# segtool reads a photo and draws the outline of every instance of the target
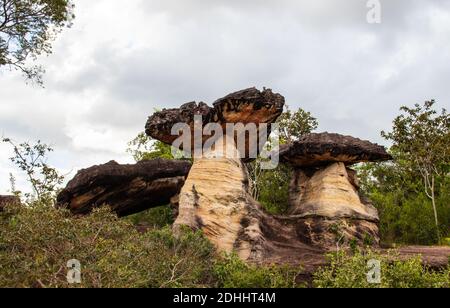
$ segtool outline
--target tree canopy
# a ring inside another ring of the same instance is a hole
[[[32,66],[28,66],[27,59],[35,60],[38,55],[45,54],[50,54],[52,51],[51,43],[59,32],[66,27],[70,27],[74,16],[74,6],[70,0],[0,0],[0,68],[5,67],[21,71],[27,79],[36,83],[42,85],[42,75],[44,71],[42,67],[36,65]]]

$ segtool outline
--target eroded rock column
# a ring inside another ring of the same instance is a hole
[[[179,215],[174,225],[174,230],[178,231],[183,226],[188,226],[195,230],[201,229],[207,238],[217,247],[219,251],[228,252],[236,251],[242,259],[256,259],[262,252],[263,237],[260,230],[258,218],[252,214],[256,211],[256,206],[248,192],[248,180],[247,171],[240,158],[232,155],[222,155],[222,153],[232,153],[237,150],[234,146],[234,140],[224,138],[218,142],[223,144],[224,148],[214,150],[195,160],[191,170],[180,195]]]

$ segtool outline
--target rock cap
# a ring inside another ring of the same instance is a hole
[[[324,132],[326,133],[313,133],[303,136],[300,140],[296,141],[289,145],[282,146],[279,153],[281,162],[288,163],[296,167],[304,168],[321,166],[337,162],[341,162],[347,165],[351,165],[362,162],[376,162],[392,160],[392,156],[388,153],[384,147],[369,141],[359,139],[354,137]]]
[[[179,108],[171,109],[165,109],[150,116],[147,121],[145,131],[148,136],[170,145],[180,136],[172,135],[171,131],[175,124],[186,124],[191,128],[192,142],[194,141],[194,118],[197,114],[202,116],[202,128],[211,123],[218,123],[222,128],[225,133],[227,124],[236,124],[241,123],[245,125],[252,123],[256,124],[259,132],[259,124],[265,123],[270,124],[275,122],[282,113],[285,101],[284,97],[279,94],[273,93],[271,89],[264,89],[261,91],[253,87],[232,93],[215,101],[212,108],[203,102],[198,103],[194,102],[186,103]],[[212,136],[210,135],[203,135],[202,131],[202,144]],[[268,131],[270,135],[270,125]]]

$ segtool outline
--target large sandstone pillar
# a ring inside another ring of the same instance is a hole
[[[236,92],[219,99],[210,107],[204,103],[187,103],[176,109],[169,109],[158,112],[149,117],[146,127],[146,133],[151,137],[171,145],[180,136],[174,136],[171,131],[175,124],[183,123],[191,128],[190,140],[194,142],[199,133],[195,134],[193,128],[199,126],[195,118],[202,115],[201,129],[212,123],[216,123],[219,130],[223,130],[223,137],[216,142],[217,147],[205,153],[199,158],[195,158],[192,168],[181,191],[179,201],[179,215],[174,225],[174,230],[178,231],[184,226],[202,230],[207,238],[221,251],[229,253],[236,251],[243,260],[260,260],[264,251],[264,238],[261,231],[262,213],[257,203],[253,200],[248,192],[248,175],[243,161],[249,161],[255,157],[248,157],[254,148],[248,137],[245,138],[245,153],[238,153],[236,147],[237,136],[226,136],[228,124],[249,124],[256,127],[254,138],[258,138],[271,131],[260,130],[273,122],[282,114],[284,103],[284,97],[267,89],[260,91],[255,88],[251,88]],[[212,136],[200,133],[201,145]]]
[[[234,144],[234,140],[225,139],[217,141],[224,145],[223,149],[216,149],[204,154],[202,158],[195,159],[193,165],[180,194],[179,215],[173,227],[177,231],[184,225],[196,230],[202,230],[205,236],[222,252],[229,252],[236,251],[242,259],[259,259],[263,249],[262,244],[264,239],[260,230],[258,217],[254,215],[258,209],[248,192],[248,177],[246,168],[239,157],[232,155],[222,155],[222,153],[237,153]]]

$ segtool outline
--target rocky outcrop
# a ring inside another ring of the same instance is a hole
[[[334,249],[337,245],[348,244],[355,241],[361,245],[371,245],[376,246],[379,242],[378,225],[379,219],[377,210],[364,198],[359,194],[359,182],[356,171],[347,166],[360,162],[388,160],[392,158],[383,147],[356,138],[335,134],[323,133],[321,134],[309,134],[280,151],[280,160],[291,164],[295,169],[289,192],[290,206],[290,214],[300,219],[297,232],[304,242],[326,249]]]
[[[443,269],[449,266],[450,260],[450,247],[438,246],[407,246],[396,249],[395,251],[401,259],[406,260],[417,256],[421,256],[423,263],[431,268],[436,270]]]
[[[0,195],[0,212],[2,212],[5,206],[9,205],[10,204],[20,204],[20,198],[16,196],[6,195]]]
[[[378,222],[378,215],[377,211],[372,205],[363,203],[358,192],[358,188],[352,184],[349,174],[349,169],[342,163],[334,163],[316,170],[306,169],[298,169],[294,171],[294,176],[290,188],[290,196],[291,214],[300,216],[303,218],[318,216],[328,218],[351,218]]]
[[[300,168],[305,168],[321,166],[325,166],[332,163],[341,162],[347,165],[351,165],[362,162],[377,162],[391,160],[392,156],[387,153],[384,147],[373,143],[349,136],[330,133],[323,133],[317,134],[314,133],[306,135],[299,140],[289,145],[282,146],[280,150],[280,158],[282,162],[289,163],[294,166]]]
[[[68,208],[75,214],[87,214],[94,208],[108,204],[120,217],[140,212],[153,207],[171,204],[171,199],[179,193],[184,183],[191,166],[191,162],[156,159],[158,160],[143,161],[133,165],[121,165],[113,161],[103,165],[95,166],[79,171],[75,177],[70,181],[65,189],[58,195],[57,202],[58,206]]]
[[[358,191],[359,185],[356,173],[347,166],[364,161],[383,161],[391,158],[383,147],[351,137],[325,133],[326,134],[311,134],[280,151],[281,161],[293,165],[295,170],[290,189],[291,212],[286,216],[274,216],[266,214],[248,192],[249,188],[247,170],[243,162],[247,157],[222,156],[223,153],[235,153],[237,145],[235,136],[226,136],[217,143],[215,148],[199,157],[195,157],[193,165],[179,196],[179,215],[174,225],[176,231],[185,226],[202,230],[220,251],[236,251],[242,259],[255,261],[285,259],[292,253],[300,254],[310,251],[313,255],[319,250],[335,248],[342,240],[355,240],[360,243],[378,242],[378,215],[376,209],[361,198]],[[146,133],[151,137],[171,145],[178,136],[171,135],[173,124],[184,123],[193,128],[195,115],[202,115],[202,128],[209,123],[219,123],[224,130],[227,123],[260,124],[265,123],[269,125],[275,121],[282,112],[284,98],[278,94],[274,94],[269,90],[259,91],[253,88],[231,94],[215,102],[212,108],[203,103],[188,103],[177,109],[164,110],[151,116],[147,122]],[[211,137],[201,135],[202,139]]]
[[[177,231],[184,226],[203,231],[206,237],[221,251],[229,252],[236,251],[242,259],[260,261],[267,255],[269,246],[262,229],[265,224],[266,216],[255,201],[250,196],[247,170],[243,162],[241,154],[237,150],[236,135],[222,136],[217,140],[216,146],[195,159],[191,170],[179,197],[179,214],[173,229]],[[253,88],[236,92],[216,101],[213,108],[209,107],[203,103],[198,104],[194,103],[185,104],[178,109],[164,110],[155,114],[149,118],[146,128],[146,133],[151,137],[171,145],[177,137],[171,135],[172,126],[179,123],[188,124],[192,129],[195,115],[203,115],[202,127],[210,123],[219,123],[225,132],[227,123],[257,124],[272,124],[282,112],[284,104],[284,99],[280,94],[275,94],[270,90],[259,91]]]
[[[299,218],[295,217],[272,216],[264,212],[261,207],[250,195],[247,170],[241,159],[218,157],[212,152],[206,154],[204,158],[195,160],[185,184],[180,194],[180,200],[179,215],[174,224],[174,231],[179,231],[184,225],[196,230],[202,230],[205,235],[220,251],[229,253],[234,251],[244,260],[255,262],[282,263],[291,262],[295,260],[308,260],[310,266],[323,261],[321,250],[303,242],[297,233]],[[234,145],[233,140],[225,140],[224,144],[230,150]]]
[[[240,123],[245,125],[250,124],[255,124],[258,130],[257,133],[259,137],[260,124],[269,124],[267,133],[270,134],[270,126],[282,113],[285,101],[284,97],[279,94],[275,94],[269,89],[265,89],[261,92],[255,88],[250,88],[227,95],[223,98],[219,99],[210,107],[206,104],[202,102],[198,103],[194,102],[187,103],[176,109],[165,109],[150,116],[146,125],[146,135],[170,145],[180,136],[172,135],[172,129],[175,124],[183,123],[188,125],[190,129],[192,144],[192,152],[194,149],[194,143],[195,139],[194,130],[194,126],[204,128],[211,123],[218,123],[222,128],[224,133],[226,130],[226,125]],[[249,144],[247,138],[245,153],[241,153],[244,158],[255,158],[249,154],[259,150],[252,148],[253,144]],[[201,145],[207,140],[214,136],[200,132]],[[194,124],[194,117],[198,115],[202,115],[202,122],[198,124]],[[236,132],[236,139],[239,132]]]
[[[204,158],[195,160],[184,186],[180,194],[179,203],[179,215],[174,224],[174,229],[178,230],[182,226],[188,226],[195,230],[201,229],[207,238],[221,251],[230,252],[234,250],[244,259],[260,259],[263,250],[262,246],[264,239],[259,226],[259,220],[255,213],[256,206],[248,192],[248,179],[245,168],[239,158],[215,157],[214,153],[207,153]],[[223,143],[228,149],[233,148],[234,140],[227,140]]]

